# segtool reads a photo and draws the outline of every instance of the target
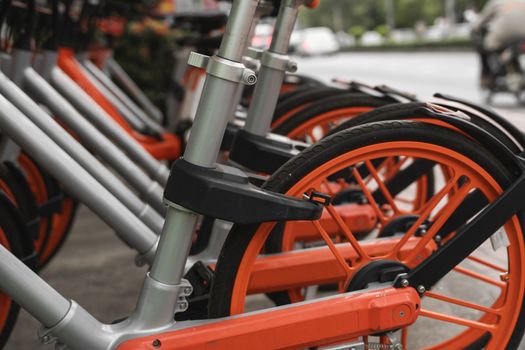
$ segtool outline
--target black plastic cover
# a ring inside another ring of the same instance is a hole
[[[267,136],[259,136],[242,130],[237,132],[232,146],[230,152],[230,159],[239,164],[255,172],[261,172],[269,174],[273,173],[302,150],[308,145],[282,137],[277,139]]]
[[[247,176],[238,169],[218,164],[216,168],[206,168],[194,165],[180,158],[173,165],[164,195],[166,201],[176,204],[200,214],[240,224],[254,224],[275,221],[316,220],[320,218],[322,211],[322,206],[312,201],[299,199],[263,190],[251,184]]]

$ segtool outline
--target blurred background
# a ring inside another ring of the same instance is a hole
[[[359,79],[371,83],[398,84],[398,88],[404,88],[413,92],[423,91],[423,98],[434,92],[430,85],[427,89],[418,82],[412,82],[409,77],[411,73],[421,78],[417,69],[423,69],[428,80],[438,84],[431,74],[442,81],[443,75],[458,79],[456,68],[462,71],[461,80],[468,80],[470,85],[462,88],[457,85],[462,83],[454,80],[442,87],[451,88],[465,97],[478,100],[482,98],[476,86],[477,72],[479,68],[471,38],[471,30],[487,0],[323,0],[314,11],[303,9],[292,38],[292,54],[296,55],[301,63],[300,72],[325,80],[336,78],[352,80]],[[165,109],[164,103],[171,83],[170,74],[173,68],[173,53],[176,49],[176,38],[182,34],[170,28],[170,13],[202,10],[228,6],[211,0],[162,0],[155,5],[156,18],[141,19],[127,23],[122,36],[115,41],[115,57],[161,109]],[[265,19],[258,25],[252,45],[261,48],[269,47],[274,24],[272,19]],[[440,85],[434,85],[434,89],[441,90]],[[402,73],[405,77],[397,77],[397,73]],[[329,59],[323,55],[333,55]],[[414,67],[414,60],[419,63]]]

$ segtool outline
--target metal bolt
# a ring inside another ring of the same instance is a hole
[[[152,343],[153,347],[158,348],[162,347],[161,346],[161,341],[159,339],[155,339]]]
[[[293,73],[297,72],[298,68],[298,67],[297,63],[293,61],[289,61],[287,65],[286,70],[291,73]]]
[[[399,344],[394,345],[394,350],[403,350],[403,348],[402,344],[397,343]]]
[[[401,311],[399,314],[399,315],[402,319],[405,315],[405,312]]]
[[[426,288],[422,285],[418,286],[417,290],[420,294],[424,294],[426,292]]]
[[[249,70],[245,70],[243,73],[242,78],[243,83],[249,85],[254,85],[257,81],[257,77],[255,73],[253,71]]]
[[[403,279],[401,282],[401,285],[404,287],[408,287],[409,285],[409,281],[407,279]]]
[[[42,337],[42,342],[46,344],[50,342],[51,339],[49,335],[46,335]]]
[[[179,308],[182,310],[186,310],[188,307],[188,303],[186,301],[183,301],[179,302]]]
[[[192,288],[190,287],[185,287],[184,290],[184,294],[186,295],[190,295],[192,292]]]
[[[440,235],[436,235],[434,238],[434,239],[436,243],[440,243],[442,241],[442,237]]]
[[[428,231],[424,228],[421,228],[419,231],[419,232],[421,235],[425,235],[427,232]]]

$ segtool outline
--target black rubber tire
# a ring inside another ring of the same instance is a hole
[[[351,119],[346,121],[337,127],[331,130],[330,134],[334,134],[342,130],[369,123],[374,122],[394,120],[404,120],[418,117],[418,110],[427,106],[427,104],[422,102],[411,102],[409,103],[399,103],[383,106],[369,112],[364,113]],[[488,132],[495,137],[507,147],[516,154],[520,152],[514,141],[509,138],[506,134],[489,122],[471,114],[470,119],[472,123]]]
[[[411,121],[391,121],[369,124],[345,130],[326,138],[303,152],[288,162],[265,183],[263,188],[280,193],[285,193],[297,182],[312,171],[328,161],[351,150],[384,142],[399,141],[416,141],[439,145],[453,150],[468,157],[488,171],[503,188],[507,188],[515,177],[481,146],[468,140],[463,136],[442,127]],[[224,317],[229,315],[234,282],[245,251],[260,225],[235,225],[231,231],[224,245],[216,266],[215,277],[212,287],[209,305],[209,317],[214,318]],[[519,317],[513,334],[506,349],[517,349],[525,328],[525,309],[522,302],[519,309]],[[478,343],[472,345],[480,349],[484,347]],[[519,216],[523,227],[523,212]]]
[[[321,99],[312,104],[307,108],[302,110],[288,118],[271,131],[277,134],[287,135],[291,132],[305,123],[322,114],[330,112],[338,109],[358,107],[369,107],[376,108],[393,103],[391,101],[384,98],[371,96],[366,94],[358,93],[347,93],[335,96]]]
[[[313,103],[325,98],[349,93],[348,91],[336,88],[325,86],[320,87],[306,88],[300,90],[291,92],[282,96],[279,101],[274,112],[273,121],[276,121],[282,117],[288,112],[305,105],[309,103]]]
[[[30,223],[39,223],[40,218],[35,198],[23,174],[11,163],[0,164],[0,177],[6,184],[14,195],[22,218],[26,225]],[[29,234],[36,240],[39,235],[39,224],[29,226]],[[49,232],[49,227],[43,239],[45,241]]]
[[[24,221],[19,211],[2,192],[0,195],[0,227],[10,246],[10,252],[18,258],[23,260],[27,266],[36,271],[38,262],[34,252],[32,238],[24,226]],[[7,318],[5,324],[0,330],[0,350],[5,346],[14,327],[21,307],[13,301],[10,305]]]

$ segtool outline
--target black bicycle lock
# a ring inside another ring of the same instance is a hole
[[[223,165],[218,165],[214,168],[207,168],[194,165],[180,158],[174,163],[165,190],[164,197],[167,202],[176,204],[200,214],[240,224],[253,224],[276,221],[315,220],[320,218],[322,211],[322,204],[312,200],[299,199],[268,191],[255,186],[249,182],[247,175],[235,168]]]

